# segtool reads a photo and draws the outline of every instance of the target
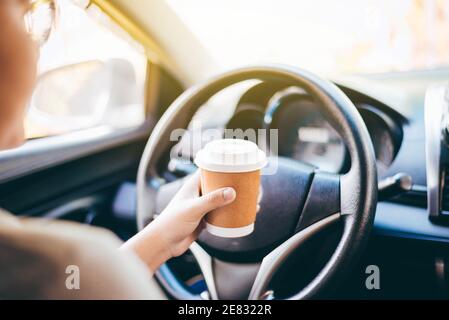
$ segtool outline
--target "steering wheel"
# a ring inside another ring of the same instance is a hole
[[[350,159],[350,169],[342,174],[326,173],[300,162],[279,157],[276,175],[262,176],[263,196],[255,225],[255,231],[250,235],[240,238],[229,239],[216,237],[204,231],[190,249],[197,261],[205,280],[209,295],[195,295],[186,290],[166,264],[155,274],[162,287],[173,297],[179,299],[207,298],[212,299],[266,299],[273,298],[269,290],[270,281],[289,256],[314,235],[337,223],[341,224],[341,234],[336,248],[328,260],[312,280],[288,299],[308,299],[318,297],[329,288],[334,288],[355,264],[363,251],[373,224],[377,199],[377,173],[373,147],[366,126],[354,105],[337,86],[306,71],[292,67],[267,65],[244,68],[225,73],[187,90],[174,101],[157,123],[147,143],[139,167],[137,181],[137,222],[139,231],[159,213],[182,184],[182,179],[167,184],[157,173],[161,162],[175,143],[169,139],[172,130],[187,127],[197,109],[216,93],[229,86],[246,80],[257,79],[285,87],[296,86],[303,89],[317,101],[324,116],[339,134],[346,145]]]

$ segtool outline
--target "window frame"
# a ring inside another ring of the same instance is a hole
[[[158,104],[163,100],[160,96],[161,92],[160,88],[161,74],[160,68],[165,67],[172,71],[172,67],[167,67],[168,61],[167,56],[147,34],[134,22],[116,7],[106,1],[98,0],[91,0],[86,5],[85,10],[94,5],[110,18],[136,41],[144,46],[147,60],[144,98],[145,118],[143,123],[134,127],[106,130],[104,126],[100,126],[58,135],[27,140],[23,145],[16,148],[0,152],[0,183],[7,182],[47,168],[71,161],[122,145],[132,143],[143,139],[147,139],[157,121],[159,108]]]

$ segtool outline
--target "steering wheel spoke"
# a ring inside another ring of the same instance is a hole
[[[261,263],[239,263],[222,261],[212,257],[196,242],[191,245],[190,250],[196,259],[202,273],[208,289],[209,297],[211,300],[223,299],[243,300],[241,299],[257,300],[265,298],[269,283],[278,269],[285,261],[289,255],[313,236],[329,227],[338,221],[340,217],[340,213],[336,213],[315,222],[294,235],[264,257]]]
[[[269,284],[275,273],[292,252],[296,250],[300,245],[304,243],[314,235],[332,225],[339,220],[340,216],[339,212],[315,222],[294,235],[275,249],[263,259],[250,293],[249,300],[259,300],[266,292]]]
[[[208,290],[210,300],[218,300],[218,296],[216,288],[215,283],[213,268],[213,259],[198,243],[194,242],[190,247],[191,252],[195,258],[202,273]]]
[[[341,213],[341,175],[326,172],[316,171],[313,176],[308,192],[308,194],[297,225],[295,231],[295,233],[299,232],[323,219],[336,213]]]
[[[196,259],[199,266],[203,274],[209,293],[209,298],[213,300],[222,299],[228,300],[231,299],[238,300],[247,299],[257,274],[260,267],[260,263],[238,263],[223,261],[209,255],[199,244],[195,242],[191,245],[190,250]]]

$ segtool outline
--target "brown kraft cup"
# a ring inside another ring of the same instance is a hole
[[[227,139],[213,141],[206,145],[198,154],[195,161],[201,172],[201,190],[204,195],[215,190],[226,187],[231,187],[235,189],[236,193],[236,199],[230,204],[214,210],[206,215],[206,228],[211,234],[221,237],[243,237],[253,232],[256,218],[257,204],[259,195],[260,185],[261,168],[266,165],[266,155],[258,148],[256,144],[245,140]]]

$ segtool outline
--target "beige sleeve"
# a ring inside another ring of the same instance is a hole
[[[144,264],[134,254],[117,251],[122,242],[109,231],[74,223],[34,219],[20,220],[8,214],[0,212],[0,299],[165,299],[164,295]]]

